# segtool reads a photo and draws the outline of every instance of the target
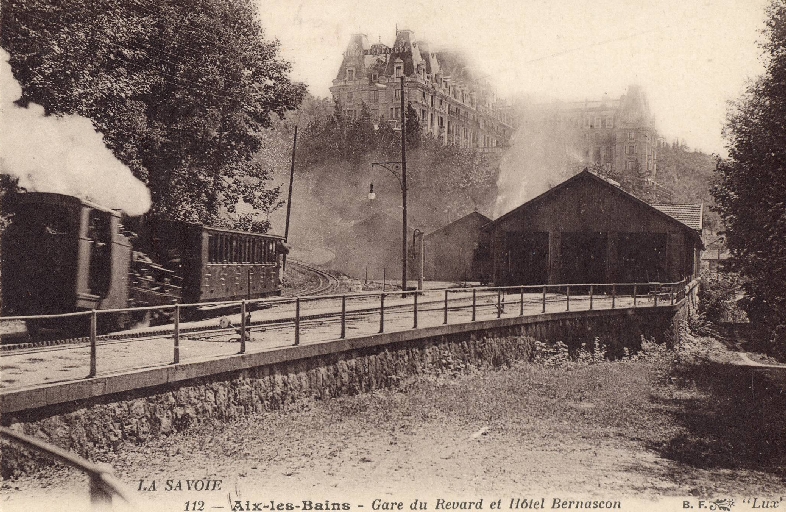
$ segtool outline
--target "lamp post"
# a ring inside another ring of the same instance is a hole
[[[376,166],[384,168],[399,179],[402,195],[402,276],[401,285],[402,291],[407,291],[407,247],[408,243],[407,230],[407,183],[406,160],[406,126],[404,94],[404,76],[402,72],[400,79],[401,92],[400,94],[401,116],[401,162],[372,162],[372,168]],[[371,184],[369,195],[369,199],[374,199],[373,184]],[[400,175],[397,173],[396,168],[400,168]]]

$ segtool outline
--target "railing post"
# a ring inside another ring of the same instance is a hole
[[[346,337],[346,296],[342,294],[341,301],[341,327],[340,338],[342,339]]]
[[[673,283],[670,287],[670,305],[674,305],[674,286]]]
[[[418,293],[416,290],[413,294],[414,299],[413,302],[413,329],[417,329],[418,327]]]
[[[97,373],[97,314],[95,309],[92,309],[90,317],[90,329],[89,333],[90,343],[90,368],[88,378],[96,377]]]
[[[384,331],[384,304],[385,294],[381,292],[380,297],[380,324],[379,333],[383,333]]]
[[[637,286],[638,285],[634,284],[633,289],[633,307],[636,308],[637,306]]]
[[[589,309],[592,310],[593,308],[593,287],[594,286],[590,285],[589,292]]]
[[[568,286],[566,286],[566,311],[570,311],[570,287]]]
[[[476,291],[473,287],[472,294],[472,316],[471,321],[476,321]]]
[[[545,313],[546,311],[546,286],[544,286],[542,292],[542,313]]]
[[[246,349],[246,329],[247,325],[246,312],[246,301],[241,299],[241,322],[240,345],[240,352],[241,354],[245,353]]]
[[[177,365],[180,361],[180,333],[179,329],[180,315],[180,304],[175,304],[173,324],[174,331],[173,335],[174,339],[174,359],[173,363]]]
[[[446,289],[444,293],[444,315],[443,324],[447,324],[448,322],[448,295],[449,291]]]
[[[520,289],[520,316],[524,316],[524,288],[523,285]]]
[[[294,345],[300,345],[300,298],[296,296],[295,307],[295,322],[294,320],[295,328],[295,338]]]
[[[658,290],[656,290],[656,292],[654,296],[654,306],[652,307],[657,307],[658,305]]]
[[[616,295],[616,284],[612,284],[612,302],[611,309],[614,309],[615,307]]]
[[[497,318],[501,317],[502,308],[501,299],[502,294],[502,290],[498,290],[497,311]]]

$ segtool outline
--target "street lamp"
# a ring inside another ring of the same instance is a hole
[[[402,291],[407,291],[407,247],[408,243],[407,236],[407,184],[406,161],[406,127],[404,93],[404,76],[402,72],[400,79],[401,95],[400,93],[401,116],[401,162],[372,162],[372,168],[376,166],[381,167],[385,169],[398,178],[402,193],[402,208],[403,206],[402,229]],[[374,199],[376,195],[373,191],[373,184],[372,182],[368,196],[370,200]],[[400,168],[400,174],[397,172]]]

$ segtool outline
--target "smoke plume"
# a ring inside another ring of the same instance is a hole
[[[581,158],[577,151],[580,134],[573,128],[560,123],[555,115],[556,109],[554,105],[520,106],[518,110],[519,126],[511,141],[511,146],[505,154],[500,164],[500,173],[497,181],[499,193],[494,209],[494,217],[498,217],[564,181],[580,169]]]
[[[30,191],[59,193],[83,198],[113,209],[121,209],[131,216],[144,214],[150,208],[150,193],[144,184],[133,176],[129,168],[120,162],[104,144],[102,135],[95,130],[90,120],[76,115],[61,116],[46,116],[41,105],[31,104],[26,109],[13,104],[21,95],[21,88],[13,76],[6,52],[0,48],[0,173],[18,177],[20,186]]]

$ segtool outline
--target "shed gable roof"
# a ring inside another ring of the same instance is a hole
[[[699,232],[682,221],[625,191],[616,184],[585,169],[581,172],[525,203],[489,223],[486,228],[492,227],[524,211],[539,207],[547,201],[563,192],[570,187],[576,186],[583,181],[589,181],[600,184],[611,192],[637,204],[641,207],[677,226],[688,231],[701,245],[701,240]]]
[[[427,239],[437,236],[445,232],[467,225],[476,224],[479,231],[482,227],[491,222],[493,222],[489,218],[476,211],[463,217],[432,232],[425,235]]]
[[[652,204],[653,207],[670,216],[694,230],[701,231],[703,227],[703,204]]]

